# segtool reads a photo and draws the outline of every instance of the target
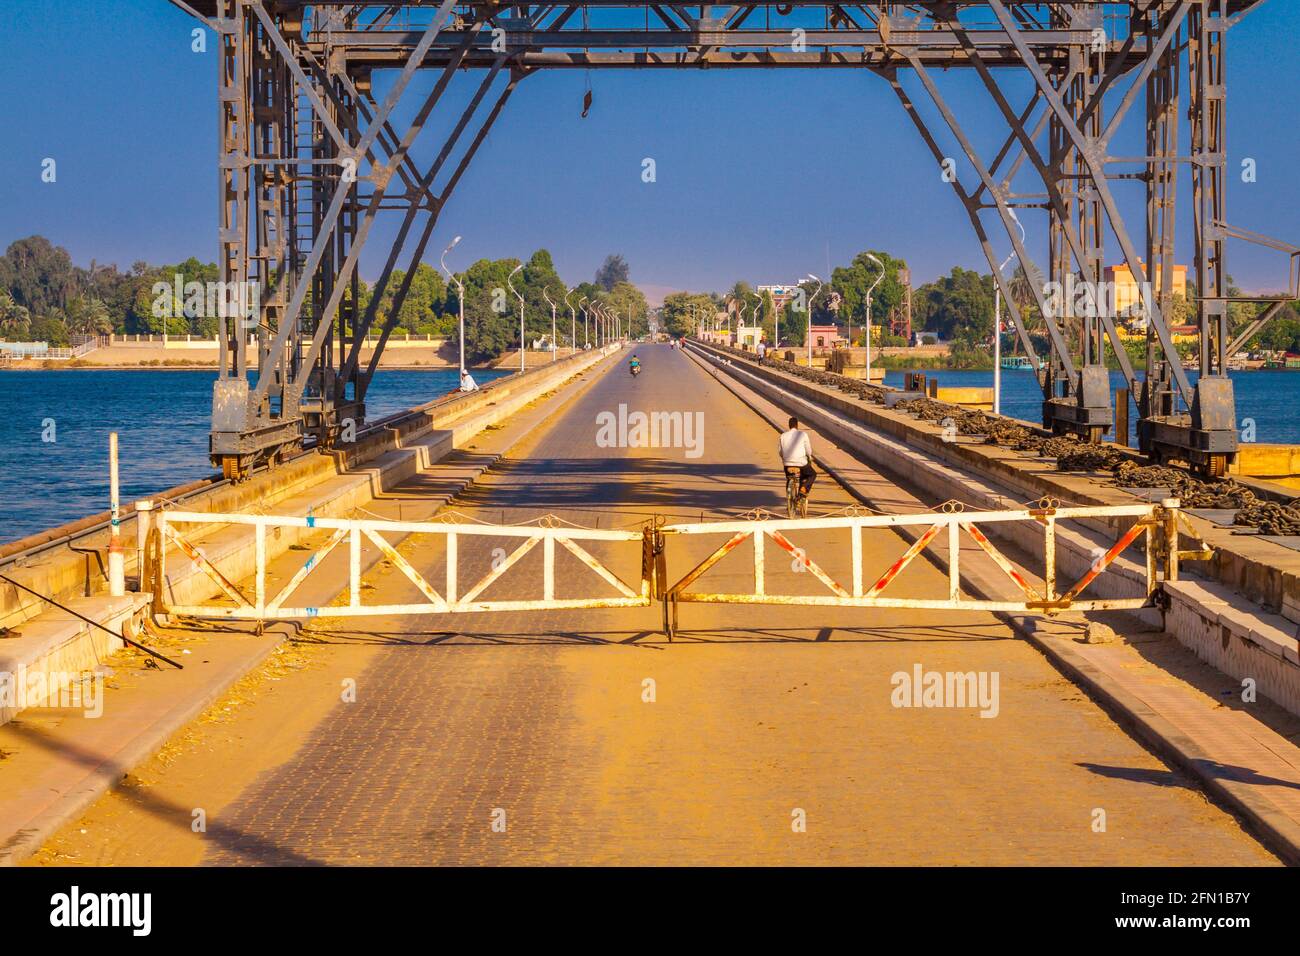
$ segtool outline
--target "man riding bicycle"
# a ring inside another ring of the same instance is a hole
[[[798,428],[798,419],[792,416],[789,420],[789,429],[780,435],[778,445],[788,485],[793,481],[797,481],[797,495],[801,500],[801,507],[806,508],[806,500],[816,476],[812,463],[812,452],[810,439],[807,433]]]

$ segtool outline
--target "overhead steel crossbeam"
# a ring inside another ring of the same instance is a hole
[[[1000,286],[1022,347],[1034,354],[1030,314],[1040,322],[1049,347],[1039,366],[1045,426],[1097,440],[1112,424],[1106,347],[1114,354],[1142,413],[1139,431],[1145,450],[1216,471],[1235,451],[1235,420],[1225,363],[1231,343],[1223,243],[1234,236],[1296,253],[1293,248],[1229,226],[1224,219],[1225,42],[1229,28],[1265,0],[1077,0],[1068,3],[1001,0],[703,5],[613,2],[519,5],[428,0],[418,3],[275,0],[172,0],[216,29],[220,37],[222,279],[257,284],[262,308],[254,321],[230,322],[223,337],[222,374],[215,388],[211,456],[236,478],[312,438],[325,447],[365,416],[365,394],[442,210],[520,79],[539,69],[858,68],[878,73],[890,84],[940,168],[964,157],[967,169],[948,177]],[[1078,312],[1070,294],[1054,300],[1047,290],[1081,282],[1097,290],[1105,279],[1105,240],[1110,235],[1140,288],[1151,275],[1147,375],[1140,381],[1110,310]],[[1166,316],[1173,304],[1174,200],[1181,166],[1191,170],[1201,377],[1194,385],[1178,356]],[[970,108],[954,109],[942,87],[954,67],[979,80],[1000,133],[997,153],[984,156],[971,132]],[[379,215],[391,209],[404,215],[368,304],[361,303],[357,262]],[[1147,240],[1141,248],[1122,217],[1118,192],[1126,181],[1142,182],[1147,192]],[[480,70],[476,90],[457,122],[432,122],[456,72]],[[1115,156],[1110,148],[1140,97],[1146,105],[1145,155]],[[452,129],[427,170],[414,161],[412,147],[429,125]],[[415,109],[396,110],[414,75],[429,69],[439,78]],[[997,267],[1008,249],[1031,275],[1027,301]],[[1043,239],[1049,268],[1041,275],[1029,249]],[[371,97],[376,70],[384,77],[382,103]],[[396,115],[415,117],[399,128]]]

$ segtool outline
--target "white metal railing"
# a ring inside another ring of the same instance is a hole
[[[17,360],[65,360],[77,358],[99,348],[98,338],[94,338],[69,347],[51,347],[44,343],[0,341],[0,351]]]
[[[727,539],[694,568],[663,590],[666,625],[671,633],[675,617],[667,607],[682,602],[947,609],[1051,614],[1063,610],[1086,611],[1132,609],[1151,606],[1161,581],[1177,578],[1177,500],[1169,499],[1158,504],[1062,508],[1047,500],[1038,507],[1019,510],[970,512],[953,503],[937,512],[890,515],[865,514],[802,519],[775,518],[664,525],[658,532],[664,536],[728,535]],[[1056,527],[1061,520],[1133,517],[1135,523],[1107,550],[1100,553],[1078,580],[1063,590],[1058,589]],[[991,541],[984,529],[1007,522],[1033,522],[1042,526],[1044,563],[1041,586],[1035,587]],[[1144,593],[1128,598],[1080,599],[1080,594],[1144,533],[1147,537]],[[993,600],[973,597],[963,591],[961,543],[964,533],[1020,588],[1023,600]],[[947,552],[948,588],[941,598],[886,597],[885,592],[909,564],[935,542]],[[792,532],[844,530],[849,551],[850,575],[847,585],[842,584],[786,536]],[[921,534],[880,574],[869,581],[864,572],[862,531],[867,528],[922,528]],[[691,591],[692,586],[707,572],[747,540],[752,542],[753,590],[748,592]],[[793,558],[795,564],[821,582],[829,593],[811,595],[772,593],[766,571],[766,544],[769,540]]]
[[[656,598],[664,602],[665,630],[674,633],[677,603],[721,603],[936,609],[1045,614],[1152,607],[1162,582],[1177,579],[1179,502],[1170,498],[1160,503],[1093,507],[1060,507],[1049,499],[1027,509],[971,512],[952,502],[937,511],[911,514],[852,514],[800,519],[754,517],[710,522],[666,524],[650,521],[640,530],[601,530],[568,525],[551,516],[529,525],[493,525],[451,519],[422,522],[158,511],[152,561],[156,611],[166,614],[252,620],[601,608],[646,607]],[[1062,520],[1133,518],[1133,524],[1068,587],[1058,588],[1056,530]],[[250,526],[253,531],[252,594],[239,586],[177,528],[197,525]],[[268,593],[267,529],[310,529],[330,534],[274,594]],[[362,548],[368,545],[421,592],[423,602],[367,605],[362,602]],[[990,541],[989,527],[1010,522],[1033,522],[1043,529],[1043,574],[1032,581]],[[1146,537],[1143,593],[1117,598],[1081,598],[1084,590],[1142,535]],[[976,598],[963,587],[962,536],[970,538],[1021,591],[1021,600]],[[288,603],[307,578],[346,540],[348,549],[346,604],[299,606]],[[168,542],[217,585],[225,603],[195,605],[166,602]],[[906,567],[931,546],[945,549],[948,581],[942,597],[893,597],[886,592]],[[752,542],[753,590],[742,592],[691,590],[698,580],[746,541]],[[431,535],[443,538],[445,569],[440,592],[388,540],[395,535]],[[843,531],[848,549],[849,577],[844,585],[788,536],[816,531]],[[917,528],[920,533],[883,572],[869,578],[864,559],[863,530]],[[797,567],[823,583],[825,594],[793,594],[774,591],[765,566],[768,541],[786,553]],[[541,582],[527,598],[487,599],[482,595],[539,545],[543,548]],[[461,583],[461,542],[489,538],[519,539],[513,551],[502,555],[466,590]],[[726,540],[674,583],[667,576],[667,554],[674,539],[725,534]],[[594,573],[589,590],[604,581],[604,596],[558,596],[556,586],[557,549],[565,549]],[[640,582],[628,583],[582,545],[596,542],[640,544]],[[1204,552],[1186,552],[1187,557],[1204,557]]]
[[[157,514],[157,578],[161,591],[167,589],[166,545],[170,542],[215,583],[230,604],[170,605],[160,593],[155,596],[159,613],[262,621],[324,617],[342,617],[649,606],[652,594],[648,531],[589,529],[563,525],[551,518],[538,525],[494,525],[445,521],[417,522],[164,511]],[[247,594],[177,530],[178,525],[252,525],[254,536],[253,595]],[[275,594],[268,594],[267,528],[315,529],[331,534]],[[376,547],[382,556],[423,594],[425,602],[371,605],[362,603],[362,548],[365,541]],[[293,606],[287,602],[316,568],[345,540],[349,550],[347,603],[336,606]],[[540,597],[505,600],[487,600],[481,595],[540,544],[544,553]],[[427,535],[443,537],[446,560],[441,593],[384,536]],[[459,579],[461,541],[485,538],[517,538],[521,542],[466,590]],[[606,584],[606,597],[559,597],[556,593],[556,546],[572,554]],[[640,543],[641,582],[629,585],[579,542]]]

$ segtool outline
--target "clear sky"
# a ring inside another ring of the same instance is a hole
[[[738,279],[756,283],[789,281],[843,262],[863,248],[882,248],[909,261],[919,284],[958,265],[988,271],[964,213],[887,84],[872,73],[849,71],[691,71],[593,72],[594,103],[587,120],[579,117],[586,76],[578,71],[543,73],[524,79],[444,213],[429,249],[432,263],[452,235],[463,234],[457,265],[478,257],[523,256],[545,246],[570,284],[590,277],[606,253],[623,253],[635,282],[662,289],[722,290]],[[0,245],[37,232],[66,247],[78,264],[216,258],[216,54],[191,52],[192,20],[164,0],[0,0],[0,74],[4,80],[0,161]],[[1229,60],[1229,222],[1300,245],[1300,139],[1292,103],[1300,83],[1299,0],[1272,0],[1233,31]],[[987,157],[1000,141],[988,96],[967,75],[935,74]],[[1271,289],[1285,285],[1286,258],[1234,242],[1229,251],[1230,272],[1246,290]],[[1135,242],[1141,246],[1144,225],[1140,184],[1116,183]],[[380,270],[395,212],[368,245],[361,272],[369,280]],[[1184,184],[1179,203],[1180,261],[1190,262],[1190,189]],[[1046,217],[1033,212],[1023,217],[1040,264],[1046,261]],[[1258,182],[1245,185],[1236,174],[1245,156],[1258,162]],[[1120,150],[1131,156],[1140,149],[1140,127],[1131,124]],[[57,159],[57,183],[40,182],[43,158]],[[439,148],[430,136],[414,154],[422,166]],[[655,159],[657,182],[642,182],[642,160]],[[461,77],[448,102],[465,97],[471,77]],[[1014,102],[1024,102],[1028,86],[1007,83]],[[425,76],[407,92],[413,100],[433,83]],[[975,176],[964,160],[957,167],[964,182]]]

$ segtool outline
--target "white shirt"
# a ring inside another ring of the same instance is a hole
[[[795,428],[782,433],[779,439],[779,452],[784,466],[791,467],[800,467],[809,464],[812,453],[810,440],[807,434],[802,430]]]
[[[470,392],[477,390],[477,386],[471,375],[466,370],[461,379],[460,391],[465,392]]]

